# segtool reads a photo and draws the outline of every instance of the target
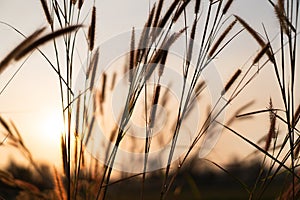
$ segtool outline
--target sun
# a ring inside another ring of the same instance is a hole
[[[64,131],[64,125],[62,117],[61,111],[57,110],[49,110],[43,117],[43,119],[41,124],[43,129],[43,135],[45,138],[46,139],[50,141],[48,142],[57,142],[59,143],[61,135]]]

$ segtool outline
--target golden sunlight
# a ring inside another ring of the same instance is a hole
[[[52,143],[56,143],[60,141],[61,134],[64,130],[64,125],[61,112],[58,110],[52,110],[48,112],[47,113],[46,115],[42,117],[42,120],[39,126],[41,126],[40,128],[45,132],[43,132],[45,139],[46,137],[48,141]]]

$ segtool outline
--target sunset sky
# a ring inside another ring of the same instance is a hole
[[[25,142],[33,154],[35,159],[47,162],[52,162],[56,165],[60,165],[60,133],[63,128],[61,113],[61,104],[59,96],[59,88],[58,79],[55,73],[38,53],[34,52],[29,58],[13,80],[0,96],[0,114],[7,119],[12,119],[22,133]],[[131,31],[131,27],[142,28],[149,13],[149,6],[155,1],[141,0],[96,0],[97,16],[96,45],[100,45],[123,33]],[[26,35],[47,24],[40,2],[36,0],[0,0],[0,20],[16,28]],[[251,111],[266,108],[269,102],[269,97],[273,98],[274,105],[281,106],[281,102],[277,97],[279,93],[274,78],[274,74],[270,66],[267,66],[233,104],[227,111],[227,117],[242,105],[251,101],[256,100],[246,111]],[[247,33],[243,33],[233,41],[213,63],[220,74],[223,82],[227,81],[237,68],[242,68],[245,62],[257,53],[259,47]],[[229,12],[243,18],[260,33],[263,34],[262,22],[265,26],[272,40],[278,32],[278,23],[272,8],[267,1],[257,0],[235,0]],[[208,157],[220,162],[227,162],[236,156],[245,157],[253,148],[229,132],[224,132],[213,151]],[[268,115],[259,115],[254,119],[241,121],[233,124],[235,128],[246,136],[256,141],[268,132]],[[0,27],[0,60],[23,39],[17,32],[1,22]],[[0,75],[0,91],[4,86],[24,60],[20,62],[13,63],[11,67]],[[0,153],[5,158],[0,160],[0,164],[6,163],[9,158],[17,159],[12,150],[0,146]],[[82,15],[88,15],[90,5],[85,7]],[[187,14],[193,14],[193,3],[187,10]],[[46,51],[51,50],[51,43],[42,48]],[[172,1],[167,0],[165,5]],[[83,63],[85,58],[81,57]],[[274,43],[275,47],[279,45]]]

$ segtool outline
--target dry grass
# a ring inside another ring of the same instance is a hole
[[[108,195],[115,164],[118,153],[124,142],[129,140],[127,136],[130,130],[130,121],[138,111],[144,115],[145,142],[133,143],[132,151],[143,152],[143,171],[135,176],[141,176],[141,199],[144,199],[144,186],[147,179],[148,155],[153,145],[163,146],[166,139],[170,146],[165,167],[161,172],[162,180],[162,190],[157,192],[161,199],[166,199],[182,167],[188,164],[189,158],[193,158],[193,152],[200,147],[200,141],[214,133],[214,129],[217,125],[223,127],[247,143],[263,155],[262,170],[269,158],[268,173],[259,172],[256,183],[250,191],[247,186],[243,185],[249,193],[249,198],[262,198],[265,191],[279,173],[284,172],[288,173],[287,180],[289,188],[283,188],[282,198],[297,198],[299,193],[299,182],[298,169],[300,142],[297,126],[300,114],[300,106],[296,107],[296,98],[298,94],[295,86],[296,72],[297,27],[295,17],[298,19],[298,9],[291,11],[296,4],[290,4],[280,0],[275,4],[270,1],[280,23],[280,50],[275,52],[266,30],[265,38],[240,17],[234,14],[234,20],[226,27],[222,27],[232,16],[225,18],[234,1],[209,1],[207,5],[198,0],[175,0],[169,5],[165,5],[165,1],[160,0],[152,6],[140,37],[136,38],[135,28],[133,26],[128,53],[129,83],[128,92],[117,124],[107,128],[106,134],[113,145],[103,146],[106,164],[100,163],[88,153],[86,149],[92,137],[93,130],[97,124],[96,113],[104,121],[109,111],[108,102],[118,80],[117,72],[110,73],[106,72],[101,73],[100,88],[96,88],[99,62],[101,55],[99,49],[95,47],[97,8],[93,5],[90,9],[90,22],[87,28],[80,24],[84,0],[59,2],[52,0],[49,7],[46,0],[40,0],[48,26],[52,32],[44,35],[45,27],[39,29],[27,37],[0,62],[0,75],[15,61],[19,60],[45,43],[52,41],[56,59],[55,68],[51,60],[49,63],[57,74],[60,85],[62,113],[65,125],[65,131],[61,136],[61,152],[63,173],[61,174],[55,169],[51,175],[55,183],[53,198],[62,199],[109,199]],[[219,98],[214,105],[208,105],[204,120],[199,123],[200,127],[191,140],[187,150],[174,166],[174,153],[179,148],[178,141],[183,125],[194,110],[200,96],[207,89],[206,82],[201,79],[202,73],[209,65],[240,32],[230,36],[237,22],[254,38],[261,48],[247,69],[238,68],[220,92]],[[267,109],[244,114],[239,113],[249,105],[239,109],[235,114],[240,117],[253,116],[263,113],[269,113],[270,123],[263,147],[228,126],[236,119],[234,115],[226,125],[217,118],[224,112],[255,78],[258,73],[252,71],[254,65],[258,65],[259,71],[268,64],[272,64],[280,92],[283,108],[276,108],[271,99]],[[169,75],[166,66],[170,57],[170,50],[180,37],[185,37],[185,52],[182,59],[182,84],[178,101],[175,107],[168,93],[163,91],[162,79]],[[1,132],[4,136],[0,146],[8,144],[22,152],[38,173],[42,174],[15,125],[0,116]],[[73,91],[74,79],[73,74],[79,29],[82,29],[87,49],[83,54],[88,55],[87,62],[84,67],[85,75],[84,90],[75,95]],[[39,198],[48,198],[35,186],[30,183],[15,179],[10,174],[0,171],[0,181],[13,185]],[[158,104],[166,109],[168,118],[166,128],[160,131],[166,135],[155,137],[153,135],[160,116],[157,109]],[[189,28],[186,9],[194,3],[193,22]],[[259,62],[266,53],[269,59],[260,66]],[[229,99],[225,99],[225,94],[234,89]],[[284,139],[280,142],[278,135],[284,131]],[[282,62],[278,63],[278,56],[276,52],[280,52]],[[62,47],[57,41],[58,36],[63,40]],[[199,53],[194,49],[199,39]],[[171,32],[175,26],[184,26],[175,31]],[[195,66],[191,67],[192,58],[196,60]],[[277,129],[279,125],[284,128],[281,132]],[[117,181],[126,181],[130,176]],[[185,23],[180,24],[181,17]],[[224,98],[226,103],[220,104]],[[225,169],[216,164],[226,173]],[[60,27],[57,31],[53,27]],[[154,81],[153,86],[148,83]],[[287,36],[285,41],[283,35]],[[203,11],[203,15],[198,14]]]

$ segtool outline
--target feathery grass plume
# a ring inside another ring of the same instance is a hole
[[[107,77],[106,73],[103,73],[102,76],[102,86],[100,99],[100,103],[103,103],[105,99],[105,95],[106,85],[106,81]]]
[[[161,86],[162,85],[158,84],[155,89],[155,93],[152,101],[152,105],[150,115],[150,122],[149,127],[152,128],[154,127],[155,118],[157,109],[157,106],[159,98]]]
[[[158,26],[159,28],[163,28],[167,22],[173,12],[180,1],[181,0],[174,0],[174,2],[172,3],[162,19],[159,21]]]
[[[268,42],[258,53],[254,59],[252,65],[256,64],[263,56],[269,49],[270,48],[270,44]]]
[[[130,49],[129,66],[129,82],[131,83],[133,79],[133,73],[135,72],[133,72],[135,65],[136,67],[135,58],[135,30],[133,26],[132,30],[131,39],[130,45]]]
[[[197,14],[199,13],[201,0],[196,0],[195,5],[194,13]]]
[[[155,9],[156,5],[157,4],[154,4],[150,13],[148,17],[147,21],[144,26],[140,38],[137,51],[136,52],[136,59],[135,63],[140,63],[138,62],[142,60],[143,53],[144,55],[145,47],[146,49],[149,41],[149,26],[150,28],[153,20],[153,18]]]
[[[40,0],[41,3],[45,14],[47,20],[50,25],[52,25],[53,22],[50,14],[48,6],[46,0]]]
[[[186,7],[190,2],[190,0],[185,0],[184,2],[179,8],[174,15],[173,20],[172,18],[174,24],[178,19]]]
[[[212,57],[215,52],[221,43],[228,34],[235,24],[236,24],[237,20],[234,20],[225,30],[218,39],[212,47],[210,51],[209,52],[208,56],[211,57]]]
[[[86,71],[86,79],[87,79],[91,78],[92,74],[93,73],[91,73],[93,69],[94,71],[95,66],[96,68],[98,63],[99,57],[99,48],[97,48],[97,49],[93,55],[90,62],[88,67]]]
[[[163,74],[165,68],[165,64],[167,59],[168,53],[168,51],[163,51],[163,52],[162,55],[163,53],[159,66],[158,75],[160,78]]]
[[[280,9],[283,10],[284,10],[284,0],[277,0],[277,4]]]
[[[169,99],[169,95],[168,90],[165,90],[163,94],[162,95],[161,102],[161,106],[164,107],[166,106]],[[170,88],[171,87],[170,83],[167,87],[168,88]]]
[[[239,17],[235,15],[234,15],[236,18],[242,25],[252,36],[258,43],[263,49],[266,45],[266,43],[264,41],[253,28],[250,27],[249,24],[247,24],[244,20]],[[271,51],[266,51],[267,55],[268,55],[269,59],[272,63],[275,63],[275,60],[274,56]]]
[[[190,35],[190,37],[193,41],[195,39],[196,29],[198,20],[195,18],[193,24]]]
[[[233,2],[233,0],[228,0],[224,7],[222,11],[222,15],[225,15],[229,9]]]
[[[252,36],[259,44],[262,48],[263,47],[266,45],[264,41],[253,28],[251,28],[249,24],[243,20],[243,19],[236,15],[234,15],[235,17],[239,22]]]
[[[160,17],[161,11],[163,6],[164,0],[159,0],[158,5],[156,9],[155,14],[153,21],[153,27],[156,27]]]
[[[117,75],[116,72],[114,72],[112,78],[110,89],[110,90],[114,90],[113,89],[115,85]]]
[[[230,88],[237,79],[241,73],[243,71],[240,69],[238,69],[227,83],[221,93],[221,95],[224,95]]]
[[[0,121],[1,125],[5,128],[8,133],[12,135],[11,129],[10,128],[7,122],[0,116]]]
[[[205,81],[202,81],[196,85],[195,90],[195,95],[197,96],[203,91],[206,86],[206,85]]]
[[[58,173],[56,168],[54,167],[55,183],[55,191],[57,195],[60,199],[61,200],[65,200],[66,198],[66,196],[62,181],[60,175]]]
[[[165,51],[169,51],[168,50],[173,43],[177,40],[184,31],[186,31],[186,28],[184,28],[178,32],[174,33],[167,39],[164,42],[161,46],[155,53],[151,60],[149,61],[146,72],[145,79],[146,80],[148,80],[151,76],[154,70],[158,64],[161,60],[163,56]]]
[[[99,48],[97,48],[96,51],[93,56],[91,64],[92,64],[91,76],[90,85],[90,90],[92,90],[94,86],[95,78],[98,64],[99,58]]]
[[[88,32],[89,48],[90,51],[92,51],[94,47],[95,40],[95,36],[96,22],[96,8],[94,5],[92,9],[92,14],[91,21]]]
[[[82,143],[82,141],[80,145],[82,146],[81,153],[80,151],[81,155],[81,166],[84,167],[85,167],[85,157],[84,150],[85,152],[84,147]],[[88,141],[89,140],[86,140],[86,144]]]
[[[34,49],[39,47],[40,45],[44,44],[49,41],[55,38],[74,31],[83,26],[81,25],[72,25],[58,30],[44,36],[34,41],[27,46],[23,49],[20,50],[22,51],[18,51],[15,57],[15,60],[19,60],[20,59],[26,55],[31,51]]]
[[[300,104],[299,104],[295,112],[294,117],[294,122],[293,127],[295,128],[296,125],[299,119],[300,115]]]
[[[68,169],[67,160],[67,148],[65,143],[65,139],[63,135],[61,135],[61,151],[62,161],[64,174],[67,175],[68,170],[67,167]]]
[[[197,19],[195,18],[193,23],[192,30],[191,30],[189,43],[186,59],[186,65],[189,66],[192,58],[193,47],[194,45],[194,40],[196,31],[197,23]]]
[[[93,115],[91,120],[88,125],[87,129],[87,133],[85,139],[84,146],[88,146],[87,145],[90,139],[92,132],[92,131],[94,127],[95,119],[96,119],[94,115]],[[82,153],[82,157],[84,155],[83,151]],[[83,145],[82,143],[81,146]]]
[[[0,63],[0,74],[4,71],[11,61],[14,60],[16,55],[25,48],[42,33],[45,29],[45,27],[44,27],[42,28],[41,28],[36,31],[29,36],[13,49]]]
[[[297,174],[293,176],[293,179],[295,180],[290,181],[288,186],[289,187],[284,187],[284,190],[280,197],[278,199],[286,200],[290,199],[300,199],[300,187],[299,178],[295,176],[299,175],[299,171],[296,170],[295,173]]]
[[[78,0],[78,9],[80,10],[81,9],[84,2],[84,0]]]
[[[277,3],[279,4],[274,6],[274,7],[276,15],[278,19],[279,23],[281,27],[285,34],[289,35],[289,29],[290,27],[293,32],[296,32],[296,29],[295,28],[291,23],[287,16],[286,16],[283,3]],[[281,2],[280,0],[279,2]]]
[[[286,22],[285,11],[284,5],[284,2],[280,0],[278,0],[277,5],[274,5],[275,15],[276,13],[277,18],[282,29],[288,36],[289,32]]]
[[[156,4],[155,2],[151,10],[147,20],[145,24],[145,27],[151,27],[153,22],[154,15],[156,8]]]
[[[14,121],[10,121],[10,126],[12,127],[12,131],[17,135],[18,140],[21,145],[22,146],[26,149],[28,148],[26,148],[21,135],[16,126],[13,122]]]
[[[275,128],[276,124],[276,113],[273,112],[273,107],[272,100],[270,97],[269,109],[270,125],[268,134],[266,138],[265,151],[268,151],[271,143],[272,138],[276,138],[276,132]]]

